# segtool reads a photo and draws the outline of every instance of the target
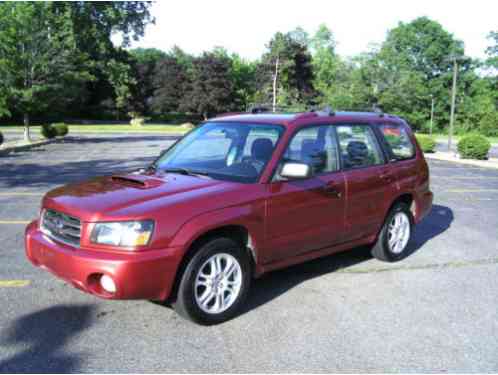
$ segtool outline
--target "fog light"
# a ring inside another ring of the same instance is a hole
[[[111,293],[115,293],[116,291],[116,286],[113,280],[110,276],[104,275],[100,278],[100,284],[101,286],[106,292]]]

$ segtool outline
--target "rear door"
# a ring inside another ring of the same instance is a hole
[[[396,124],[391,123],[378,126],[379,131],[386,145],[386,148],[390,162],[389,167],[392,173],[396,176],[400,189],[404,191],[410,191],[415,188],[419,177],[416,155],[416,150],[407,126],[403,124]]]
[[[313,176],[307,179],[287,181],[278,180],[278,172],[270,186],[270,196],[267,209],[267,235],[269,251],[267,261],[273,261],[294,256],[333,245],[343,240],[345,207],[345,193],[344,176],[339,167],[337,144],[333,126],[323,125],[303,128],[296,133],[289,144],[280,164],[280,168],[287,161],[294,161],[307,163],[313,168]]]
[[[346,214],[345,227],[347,240],[356,240],[377,233],[384,220],[389,205],[396,190],[396,176],[391,172],[378,140],[372,127],[366,124],[353,124],[349,125],[338,125],[337,130],[341,160],[346,182]]]

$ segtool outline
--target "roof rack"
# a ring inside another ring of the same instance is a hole
[[[329,106],[325,106],[324,108],[320,109],[319,109],[314,108],[310,111],[313,112],[320,116],[333,116],[337,113]]]
[[[277,105],[274,107],[272,103],[254,103],[247,106],[247,113],[257,114],[264,113],[275,113],[279,112],[280,113],[284,112],[289,113],[298,113],[307,112],[300,110],[296,110],[296,106]]]

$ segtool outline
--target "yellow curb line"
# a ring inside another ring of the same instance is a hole
[[[454,193],[473,193],[492,192],[498,192],[498,189],[449,189],[445,191],[447,192]]]
[[[11,220],[4,221],[0,220],[0,225],[8,225],[10,224],[14,225],[25,224],[29,224],[30,222],[31,221]]]
[[[0,288],[17,287],[23,287],[28,286],[31,282],[32,281],[26,280],[0,280]]]

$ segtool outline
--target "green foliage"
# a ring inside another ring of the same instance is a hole
[[[428,135],[422,134],[416,134],[416,138],[418,142],[420,147],[424,153],[431,153],[435,152],[436,144],[436,139]]]
[[[43,124],[41,127],[41,133],[44,138],[49,139],[55,138],[57,135],[57,133],[54,127],[50,124]]]
[[[154,75],[154,89],[151,104],[152,109],[157,113],[177,112],[185,95],[186,83],[188,76],[187,68],[177,57],[171,56],[166,56],[156,63]]]
[[[462,158],[471,159],[477,159],[481,160],[483,159],[487,159],[489,150],[491,146],[490,142],[483,136],[478,134],[473,134],[463,137],[458,143],[458,152]]]
[[[259,94],[257,100],[264,102],[271,102],[273,97],[273,81],[276,73],[277,77],[277,104],[282,105],[294,105],[300,103],[311,104],[316,96],[316,92],[313,86],[313,71],[311,62],[312,57],[308,50],[308,40],[307,35],[303,34],[302,29],[298,28],[297,29],[285,34],[277,32],[267,46],[267,51],[263,56],[261,61],[256,68],[256,78]]]
[[[64,123],[53,123],[55,124],[51,124],[51,127],[55,133],[56,136],[62,137],[68,134],[69,130],[67,125]]]
[[[202,114],[205,119],[215,114],[222,112],[230,111],[233,105],[232,99],[235,94],[235,87],[230,76],[231,70],[231,66],[229,58],[220,56],[214,53],[204,53],[203,55],[193,60],[192,68],[185,86],[185,92],[181,100],[180,108],[186,112],[190,112]]]
[[[488,34],[488,39],[492,41],[493,44],[489,46],[486,50],[486,52],[488,56],[487,64],[492,67],[493,67],[498,70],[498,31],[493,31]]]
[[[8,89],[7,102],[11,111],[16,111],[24,115],[25,126],[29,126],[29,116],[43,112],[49,108],[54,109],[67,106],[78,100],[81,90],[82,84],[93,79],[88,69],[89,63],[88,56],[80,52],[76,47],[74,30],[68,12],[54,13],[52,3],[34,2],[0,4],[0,67],[3,83]]]

